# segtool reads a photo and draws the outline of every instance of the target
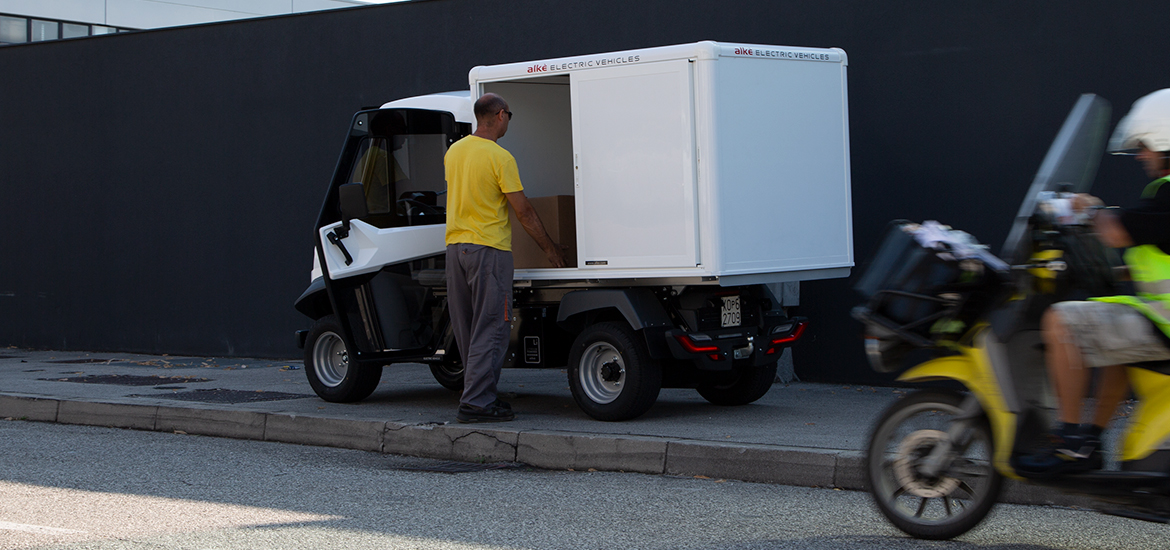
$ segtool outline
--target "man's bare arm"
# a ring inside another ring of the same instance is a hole
[[[526,232],[530,235],[546,254],[553,267],[564,267],[565,263],[561,247],[552,241],[538,215],[527,198],[521,190],[513,193],[505,193],[506,197]]]

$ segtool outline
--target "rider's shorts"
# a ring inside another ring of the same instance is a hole
[[[1071,301],[1054,304],[1051,309],[1060,316],[1075,342],[1081,349],[1085,367],[1099,367],[1153,361],[1170,360],[1170,348],[1154,323],[1135,308],[1123,304],[1089,301]]]

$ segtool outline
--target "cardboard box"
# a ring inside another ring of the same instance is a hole
[[[574,196],[570,195],[559,195],[542,197],[529,197],[529,201],[537,213],[553,241],[558,244],[569,247],[564,252],[566,267],[577,267],[577,255]],[[510,207],[509,212],[512,234],[512,248],[515,269],[551,268],[545,253],[527,233]]]

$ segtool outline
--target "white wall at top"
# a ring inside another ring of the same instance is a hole
[[[36,0],[0,0],[0,13],[32,17],[100,24],[105,24],[105,0],[56,0],[52,1]]]
[[[0,13],[138,29],[145,29],[203,23],[282,14],[359,6],[367,3],[350,0],[51,0],[0,0]]]
[[[232,2],[221,0],[186,0],[183,4],[150,0],[105,0],[107,25],[140,29],[175,26],[228,20],[291,12],[291,0],[251,0],[247,2]]]
[[[292,12],[303,12],[349,7],[361,5],[369,5],[369,2],[360,2],[349,0],[342,1],[334,0],[292,0]]]

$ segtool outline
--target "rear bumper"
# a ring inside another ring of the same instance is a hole
[[[677,359],[692,360],[700,370],[719,371],[731,370],[736,367],[758,367],[774,362],[780,357],[780,353],[799,339],[803,334],[808,324],[807,319],[802,317],[794,318],[757,327],[737,327],[701,332],[690,332],[680,329],[666,330],[666,344],[672,356]]]

